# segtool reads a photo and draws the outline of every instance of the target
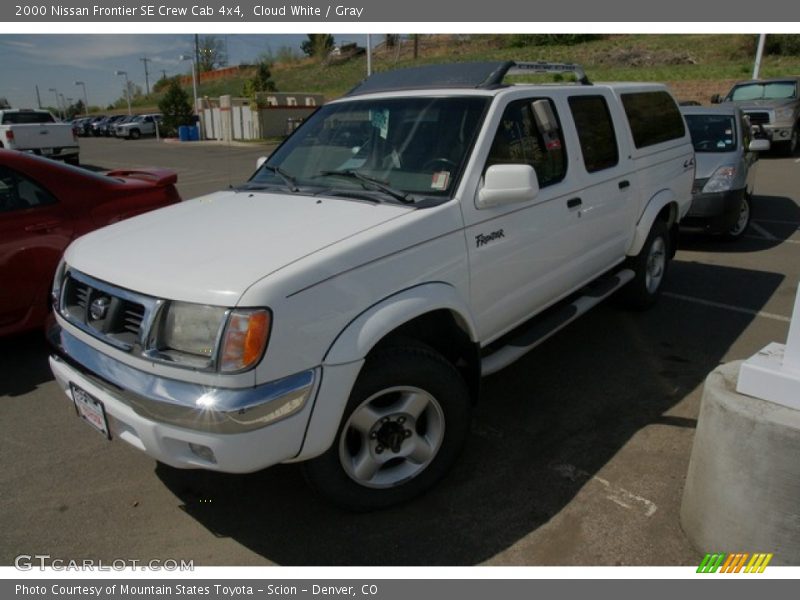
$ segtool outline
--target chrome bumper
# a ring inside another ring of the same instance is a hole
[[[128,366],[100,352],[55,324],[48,331],[49,340],[55,350],[52,360],[66,363],[108,394],[127,405],[143,418],[208,433],[242,433],[262,428],[292,415],[301,410],[308,400],[314,387],[315,370],[307,370],[285,378],[250,388],[215,388],[156,376]]]

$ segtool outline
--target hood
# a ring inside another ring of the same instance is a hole
[[[225,191],[213,194],[145,214],[90,233],[74,241],[65,254],[67,264],[89,275],[121,287],[162,298],[228,306],[234,305],[245,290],[256,281],[322,249],[413,210],[407,207],[346,199],[270,193]]]
[[[735,166],[739,163],[737,150],[730,152],[719,153],[703,152],[696,152],[695,157],[695,179],[705,179],[710,178],[717,169],[723,166]]]

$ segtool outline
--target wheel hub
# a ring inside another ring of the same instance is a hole
[[[412,431],[403,425],[408,422],[405,416],[400,415],[395,417],[386,417],[382,419],[370,433],[370,438],[374,443],[374,449],[377,454],[380,454],[387,449],[396,454],[400,453],[404,441],[412,436]]]

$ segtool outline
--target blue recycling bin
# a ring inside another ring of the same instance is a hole
[[[189,131],[189,141],[199,141],[199,127],[195,125],[187,127]]]
[[[190,126],[178,126],[178,136],[180,141],[183,142],[190,141],[190,131],[189,133]]]

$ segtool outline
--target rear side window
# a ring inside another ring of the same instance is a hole
[[[610,113],[605,99],[601,96],[582,96],[569,97],[569,104],[574,119],[587,172],[595,172],[615,166],[618,162],[618,150],[615,133]]]
[[[50,123],[54,122],[54,119],[50,113],[44,112],[29,112],[24,111],[20,112],[3,113],[2,124],[27,124]]]
[[[675,139],[679,139],[685,136],[684,121],[675,102],[666,91],[653,91],[622,94],[622,103],[631,128],[636,148],[643,148]]]

